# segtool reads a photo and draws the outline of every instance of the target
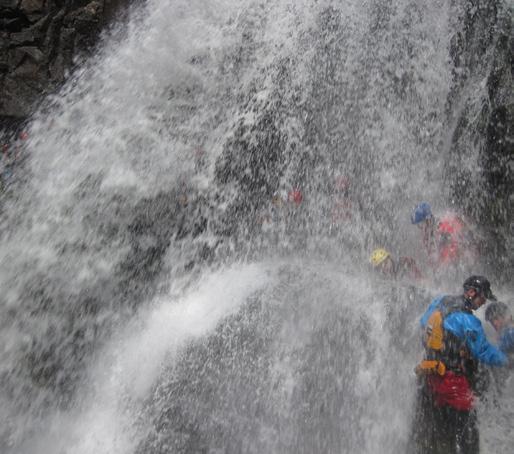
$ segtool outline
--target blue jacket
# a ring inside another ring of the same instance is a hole
[[[500,332],[499,341],[499,348],[505,353],[514,353],[514,326],[510,326],[505,328]]]
[[[463,341],[471,354],[475,359],[485,364],[495,366],[504,366],[508,364],[507,356],[498,348],[488,342],[480,320],[470,312],[458,310],[450,313],[444,317],[443,327],[450,332]],[[432,302],[420,321],[422,328],[426,327],[428,320],[434,311],[443,307],[442,303],[445,296],[438,296]],[[455,297],[456,299],[461,298],[464,307],[464,301],[463,297]]]

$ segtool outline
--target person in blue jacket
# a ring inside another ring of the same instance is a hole
[[[514,354],[514,324],[511,313],[508,306],[502,302],[492,302],[487,308],[485,314],[486,319],[494,328],[498,332],[499,348],[505,353],[510,354]]]
[[[507,366],[508,360],[506,354],[488,341],[480,320],[472,313],[490,300],[496,300],[488,280],[484,276],[472,275],[463,284],[463,294],[456,296],[440,296],[434,299],[420,321],[425,337],[425,358],[417,369],[423,378],[417,426],[418,430],[415,453],[440,453],[449,454],[458,453],[475,454],[479,452],[479,437],[476,413],[474,408],[475,398],[473,384],[478,363],[494,366]],[[438,336],[441,346],[426,340],[440,329]],[[433,369],[428,368],[433,365]]]
[[[471,355],[476,361],[493,366],[506,366],[507,358],[503,352],[488,341],[480,320],[471,312],[485,305],[487,299],[496,301],[496,297],[492,293],[489,282],[484,276],[471,276],[463,283],[464,291],[463,295],[455,296],[440,296],[434,299],[420,321],[421,327],[426,328],[428,320],[435,310],[443,308],[447,313],[444,319],[444,330],[464,342]]]

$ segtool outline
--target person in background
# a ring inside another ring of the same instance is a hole
[[[477,259],[477,245],[471,228],[461,215],[451,212],[447,212],[440,218],[436,218],[433,214],[429,203],[421,202],[414,209],[411,215],[411,223],[418,226],[422,232],[422,243],[428,259],[428,263],[437,277],[442,278],[459,274],[459,270],[469,269]]]
[[[473,275],[466,279],[463,285],[463,294],[456,296],[445,295],[434,299],[420,321],[424,334],[425,358],[416,368],[416,372],[422,384],[417,415],[415,420],[417,453],[444,454],[475,454],[479,452],[479,437],[473,385],[476,377],[478,363],[493,366],[507,366],[508,357],[500,350],[488,342],[482,324],[473,312],[485,304],[487,299],[496,300],[488,280],[483,276]]]
[[[505,353],[510,354],[514,354],[514,322],[509,308],[504,302],[492,302],[486,309],[485,314],[485,318],[494,328],[498,334],[499,343],[498,344],[499,348]]]
[[[350,199],[350,179],[345,176],[340,176],[335,179],[332,198],[332,206],[330,210],[330,221],[332,227],[351,221],[352,217],[352,209],[353,211],[352,203]]]
[[[287,199],[289,203],[291,203],[297,206],[301,205],[301,204],[303,200],[303,195],[300,189],[296,188],[294,188],[289,191]]]
[[[443,270],[455,266],[468,267],[474,263],[478,257],[476,242],[472,230],[463,217],[451,211],[440,218],[437,228],[438,255],[437,262],[437,266]]]
[[[437,230],[438,222],[432,212],[430,204],[427,202],[420,202],[414,209],[411,215],[411,223],[417,226],[421,231],[423,249],[425,250],[428,260],[429,265],[433,267],[436,263],[438,250],[437,237]]]
[[[386,277],[399,280],[403,280],[418,281],[422,279],[422,275],[415,262],[411,257],[400,257],[395,261],[391,255],[390,252],[383,248],[377,248],[371,253],[370,262],[374,269]]]

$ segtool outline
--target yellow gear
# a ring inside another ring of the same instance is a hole
[[[389,256],[390,258],[390,253],[386,250],[382,248],[376,248],[372,253],[370,260],[371,264],[375,267],[379,265],[385,261]]]
[[[424,341],[426,347],[432,350],[440,352],[444,350],[444,339],[443,316],[440,310],[436,310],[430,317],[427,322],[425,333],[425,337]]]
[[[419,376],[424,375],[437,374],[441,376],[444,376],[446,372],[446,368],[445,364],[439,361],[433,360],[423,360],[415,369],[415,373]]]

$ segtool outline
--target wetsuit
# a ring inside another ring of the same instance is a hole
[[[427,351],[427,358],[440,360],[446,365],[445,375],[431,374],[425,377],[421,394],[415,425],[417,429],[414,436],[415,442],[410,451],[418,453],[443,454],[461,453],[466,454],[475,454],[479,452],[479,437],[472,385],[477,362],[495,366],[503,366],[507,364],[507,357],[503,352],[488,342],[480,320],[472,314],[471,307],[463,296],[443,296],[435,299],[422,317],[420,322],[423,329],[427,328],[427,322],[436,310],[440,310],[444,315],[443,323],[445,349],[441,352]]]

